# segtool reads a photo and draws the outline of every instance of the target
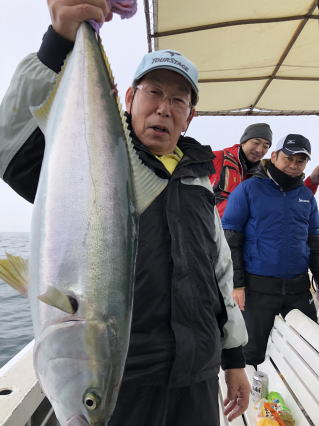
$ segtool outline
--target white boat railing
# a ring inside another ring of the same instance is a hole
[[[26,346],[6,364],[0,370],[0,426],[60,426],[59,422],[57,421],[51,406],[41,389],[33,367],[33,352],[34,340]],[[318,299],[314,298],[317,307],[318,309]],[[318,312],[318,319],[319,317],[319,309]]]
[[[58,426],[59,424],[56,419],[50,404],[41,389],[33,367],[33,350],[34,340],[26,346],[6,364],[0,370],[0,426]]]

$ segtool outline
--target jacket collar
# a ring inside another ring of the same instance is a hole
[[[275,185],[285,191],[293,189],[299,186],[302,186],[304,183],[305,173],[300,176],[296,178],[290,178],[287,174],[287,181],[285,184],[284,180],[281,182],[271,173],[269,169],[269,165],[271,164],[271,160],[269,159],[263,159],[265,160],[261,160],[261,162],[254,176],[265,179],[269,179],[274,182]],[[283,176],[285,174],[277,169],[280,175],[281,172]]]
[[[206,146],[202,145],[194,139],[190,137],[185,137],[181,135],[177,144],[178,147],[180,148],[184,155],[176,169],[188,169],[186,173],[196,176],[210,175],[214,173],[213,159],[215,158],[210,146]],[[160,177],[169,177],[171,176],[163,165],[149,150],[137,137],[131,125],[131,116],[125,111],[125,115],[130,133],[134,146],[143,162],[155,170]]]
[[[244,176],[249,175],[255,174],[255,173],[259,166],[260,162],[260,161],[253,163],[248,161],[242,149],[242,145],[240,144],[236,144],[231,147],[224,149],[224,151],[233,156],[234,156],[241,166],[242,172]]]

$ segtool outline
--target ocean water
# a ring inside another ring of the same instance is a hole
[[[33,335],[31,315],[28,299],[22,296],[15,290],[0,280],[0,367],[2,366],[28,343],[33,339]],[[0,232],[0,258],[4,257],[6,252],[15,255],[19,255],[28,259],[29,249],[29,233],[7,232]]]

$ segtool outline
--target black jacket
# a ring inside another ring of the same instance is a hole
[[[208,176],[212,171],[212,154],[209,147],[203,147],[192,139],[181,137],[178,146],[184,152],[184,157],[171,176],[160,162],[141,144],[135,140],[135,145],[143,161],[161,177],[169,179],[168,187],[141,216],[136,271],[135,293],[131,341],[127,363],[127,374],[135,377],[136,367],[146,373],[145,366],[149,365],[149,378],[153,383],[157,374],[160,379],[168,374],[173,364],[170,378],[172,385],[184,385],[203,379],[215,373],[220,363],[221,346],[220,339],[222,328],[227,318],[225,307],[214,274],[214,261],[217,257],[216,245],[213,239],[214,231],[214,197],[210,191],[198,185],[181,184],[181,178],[194,178]],[[145,365],[139,361],[141,356]]]

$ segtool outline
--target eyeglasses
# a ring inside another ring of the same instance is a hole
[[[164,93],[161,89],[155,86],[149,85],[140,84],[135,87],[141,91],[149,101],[157,105],[163,102],[167,99],[172,109],[177,112],[183,113],[187,111],[187,110],[191,108],[191,104],[189,100],[181,96],[169,96]]]

